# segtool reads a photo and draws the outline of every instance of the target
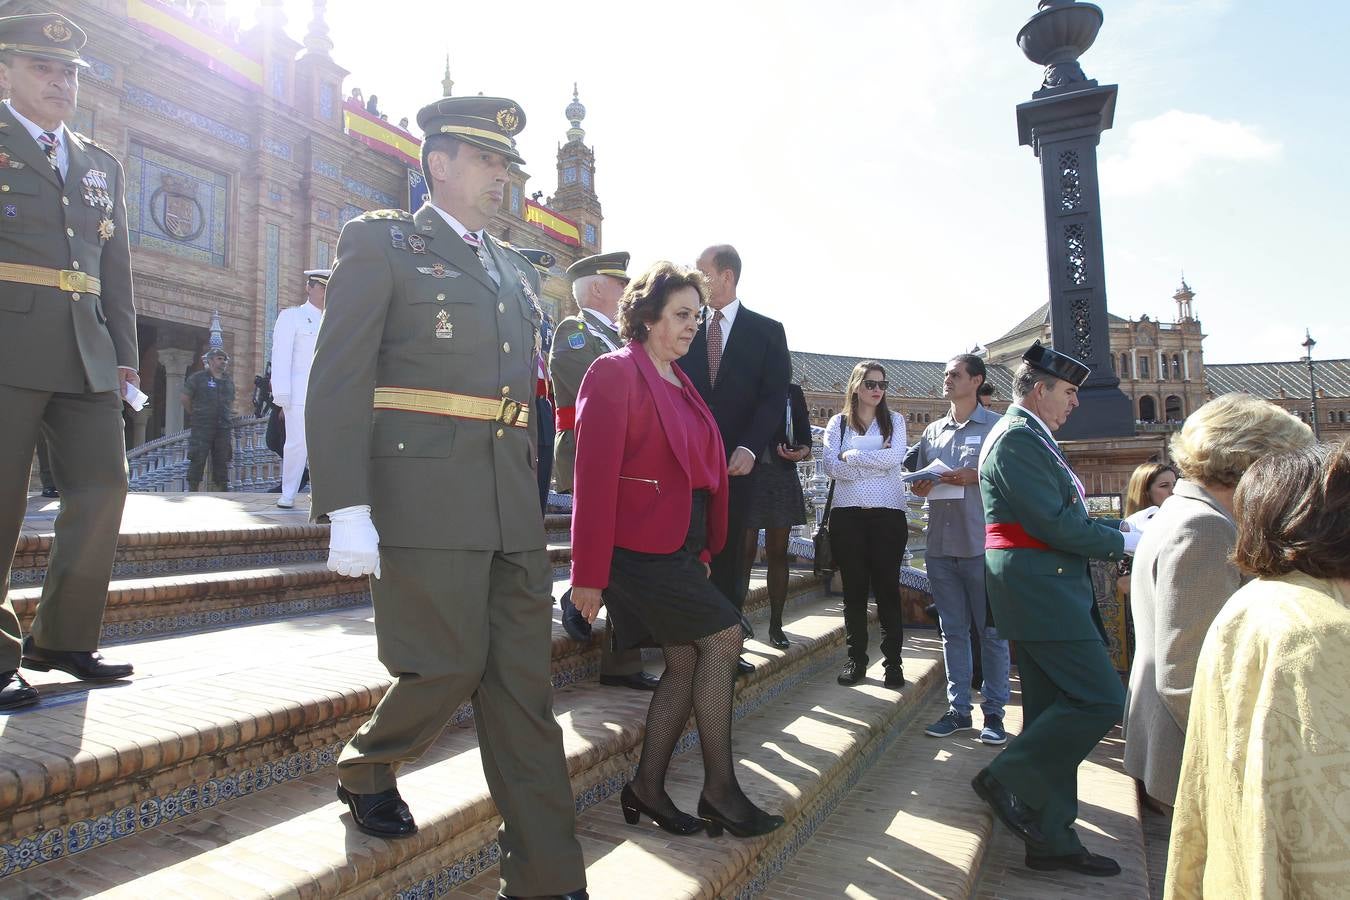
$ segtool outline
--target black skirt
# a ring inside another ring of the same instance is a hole
[[[707,491],[694,491],[691,519],[684,546],[670,554],[643,553],[620,547],[614,548],[609,585],[602,594],[618,650],[646,646],[669,646],[687,644],[740,623],[740,617],[730,602],[708,579],[704,565],[697,556],[706,546],[706,515],[708,496]]]

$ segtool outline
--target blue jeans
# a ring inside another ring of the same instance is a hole
[[[970,715],[972,708],[970,684],[973,666],[970,636],[972,621],[981,637],[983,714],[1002,717],[1009,697],[1009,650],[1007,642],[999,638],[996,631],[987,621],[987,601],[983,555],[974,557],[926,557],[927,572],[943,635],[943,651],[947,677],[947,696],[950,708],[963,715]]]

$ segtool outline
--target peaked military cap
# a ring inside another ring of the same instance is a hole
[[[1022,359],[1031,367],[1080,387],[1086,381],[1091,371],[1087,365],[1067,355],[1042,345],[1038,340],[1023,353]]]
[[[48,13],[12,16],[0,18],[0,50],[62,60],[87,68],[90,64],[79,56],[87,40],[87,35],[81,28],[65,16],[53,12]]]
[[[332,268],[327,268],[323,269],[317,269],[305,270],[304,273],[307,278],[307,282],[316,282],[326,286],[332,273]]]
[[[214,357],[222,357],[227,363],[231,360],[228,354],[223,348],[210,348],[202,355],[202,359],[204,362],[209,360]]]
[[[526,249],[516,248],[518,252],[528,260],[542,274],[548,275],[556,262],[556,258],[551,252],[535,249]]]
[[[514,136],[524,129],[526,118],[516,102],[503,98],[476,96],[445,97],[422,108],[417,115],[417,121],[425,136],[445,134],[470,144],[500,153],[517,164],[524,164],[524,159],[517,154]]]
[[[593,275],[607,275],[618,279],[626,283],[631,279],[626,270],[630,259],[630,253],[623,251],[616,251],[582,258],[567,268],[566,274],[569,281],[575,281],[580,278]]]

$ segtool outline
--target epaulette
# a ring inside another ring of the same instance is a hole
[[[72,132],[73,135],[83,143],[99,150],[109,155],[113,155],[110,150],[90,137],[78,132]]]
[[[380,209],[368,211],[356,217],[356,220],[393,220],[409,222],[414,222],[413,215],[402,209]]]

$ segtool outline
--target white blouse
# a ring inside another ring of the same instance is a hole
[[[857,435],[846,422],[844,414],[838,414],[831,418],[825,430],[823,464],[826,474],[835,480],[833,507],[850,507],[904,509],[907,491],[901,478],[907,449],[906,420],[892,411],[892,428],[891,447],[882,449],[883,439],[877,422],[873,421],[865,434]],[[841,459],[841,454],[847,454],[847,458]]]

